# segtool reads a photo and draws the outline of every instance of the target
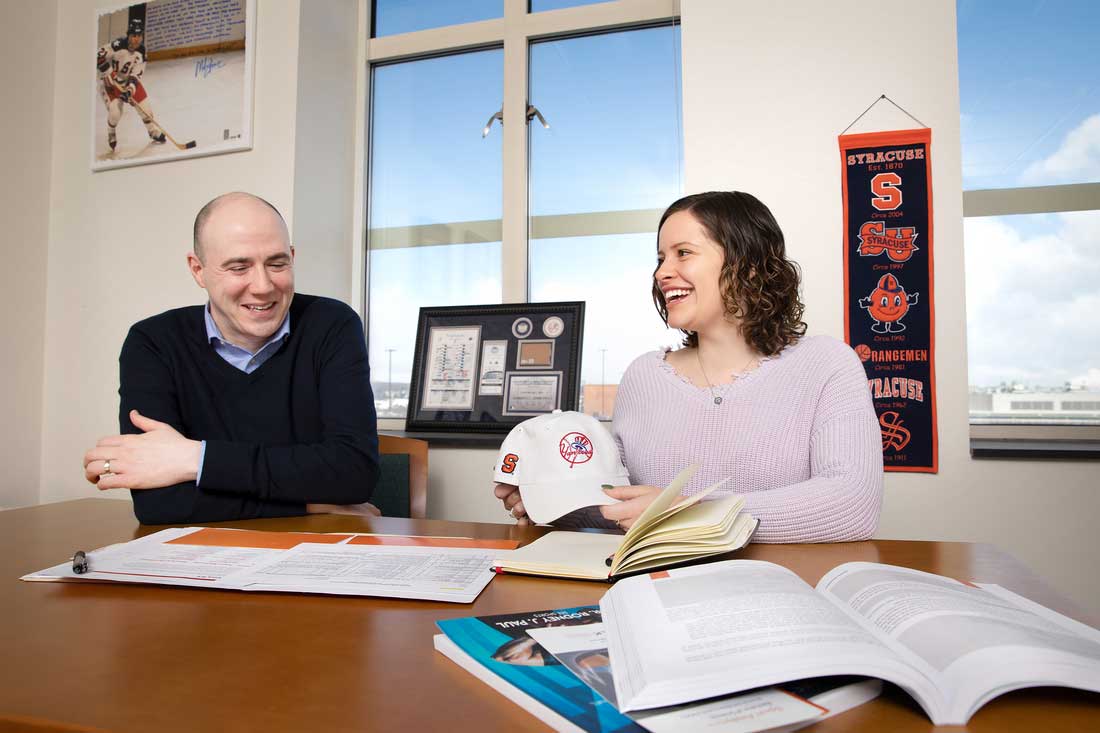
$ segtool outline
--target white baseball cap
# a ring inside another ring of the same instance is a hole
[[[557,411],[529,419],[515,426],[501,445],[493,479],[498,482],[518,485],[527,514],[536,523],[550,522],[576,509],[589,506],[615,504],[619,501],[606,495],[600,486],[607,484],[618,486],[630,484],[628,473],[621,460],[617,444],[609,431],[594,417],[574,411]]]

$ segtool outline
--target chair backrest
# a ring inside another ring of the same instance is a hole
[[[422,440],[379,434],[380,474],[371,501],[385,516],[405,517],[421,519],[426,517],[428,469],[428,442]]]

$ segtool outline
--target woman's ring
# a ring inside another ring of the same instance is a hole
[[[101,475],[111,473],[111,463],[110,459],[104,460],[104,470]]]

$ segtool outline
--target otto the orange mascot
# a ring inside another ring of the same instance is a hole
[[[916,305],[919,293],[908,294],[894,275],[886,274],[879,279],[877,286],[870,295],[858,301],[861,308],[865,309],[875,322],[870,329],[874,332],[879,333],[902,332],[907,328],[900,320],[907,314],[911,305]]]

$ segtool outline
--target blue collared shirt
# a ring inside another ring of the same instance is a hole
[[[209,302],[204,311],[207,338],[217,354],[233,367],[250,374],[260,367],[276,353],[284,341],[289,338],[290,328],[289,310],[278,330],[254,353],[225,340],[212,317]],[[196,480],[196,487],[200,483],[205,454],[206,440],[201,442],[200,459]]]
[[[234,367],[248,374],[253,372],[274,355],[285,339],[289,336],[290,328],[289,310],[278,330],[254,353],[233,344],[224,339],[212,317],[209,302],[204,310],[207,337],[217,354]]]

